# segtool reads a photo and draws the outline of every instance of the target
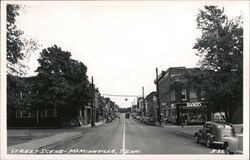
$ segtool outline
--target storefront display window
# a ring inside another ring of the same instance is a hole
[[[195,122],[206,121],[206,113],[203,111],[188,111],[188,115],[187,113],[188,117],[188,121],[191,122]]]
[[[174,109],[169,110],[170,112],[169,117],[169,121],[172,122],[176,122],[177,115],[176,114],[176,110]]]

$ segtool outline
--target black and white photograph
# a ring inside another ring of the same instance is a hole
[[[1,123],[1,160],[30,159],[155,159],[187,159],[198,160],[204,159],[249,160],[249,154],[249,1],[180,1],[167,0],[157,1],[100,1],[19,1],[3,0],[1,4]]]

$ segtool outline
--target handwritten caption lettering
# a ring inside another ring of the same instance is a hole
[[[224,154],[226,152],[224,150],[220,149],[214,149],[209,153],[213,153],[216,154],[214,153],[220,154]]]
[[[110,150],[111,149],[97,150],[79,149],[60,150],[43,149],[39,150],[25,149],[11,149],[10,154],[139,154],[142,152],[139,150],[132,150],[122,149],[118,151],[114,149]]]

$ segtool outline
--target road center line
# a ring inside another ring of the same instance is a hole
[[[124,116],[124,120],[123,133],[123,137],[122,150],[122,154],[125,154],[125,118]]]

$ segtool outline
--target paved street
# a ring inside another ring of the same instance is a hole
[[[63,150],[68,154],[96,154],[100,153],[105,154],[105,153],[110,154],[210,154],[210,152],[214,152],[213,149],[206,148],[204,145],[195,143],[192,137],[192,133],[198,128],[196,127],[187,127],[182,128],[178,126],[160,127],[147,125],[138,120],[134,119],[125,119],[124,115],[121,115],[121,119],[117,119],[110,123],[106,123],[102,125],[93,128],[77,129],[83,133],[79,135],[72,138],[69,138],[62,142],[62,141],[55,144],[46,146],[39,149],[56,150]]]

